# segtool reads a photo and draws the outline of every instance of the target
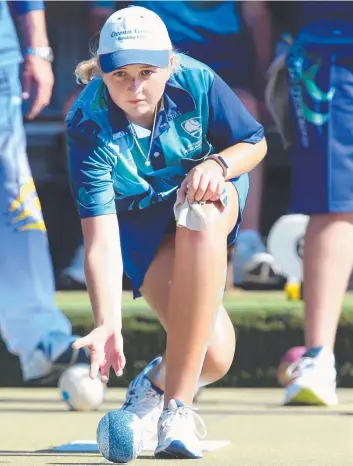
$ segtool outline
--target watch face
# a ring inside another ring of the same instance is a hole
[[[53,52],[50,48],[48,51],[48,55],[47,56],[49,61],[52,61],[54,57]]]
[[[49,60],[47,61],[52,61],[53,59],[53,52],[51,48],[46,49],[48,50],[42,50],[40,54],[40,56],[44,59]]]
[[[27,53],[32,55],[36,55],[43,59],[48,61],[51,62],[53,61],[54,57],[52,49],[49,47],[44,47],[30,48],[30,46],[27,50]]]

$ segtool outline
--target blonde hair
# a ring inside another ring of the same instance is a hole
[[[99,58],[96,52],[94,52],[92,58],[88,60],[83,61],[78,64],[75,70],[76,82],[79,84],[86,84],[92,80],[96,76],[100,76],[102,73],[98,63]],[[172,50],[172,54],[173,64],[172,73],[175,73],[178,69],[180,65],[180,59],[179,57],[180,53]]]
[[[91,38],[89,42],[89,51],[92,57],[88,60],[85,60],[79,63],[76,67],[74,73],[76,77],[76,82],[79,84],[86,84],[90,81],[96,76],[101,75],[101,70],[98,63],[98,54],[97,54],[99,43],[99,37],[100,33],[95,33]]]
[[[86,84],[96,76],[98,76],[102,73],[98,64],[98,57],[96,56],[88,60],[83,61],[78,64],[75,70],[76,82],[79,84]]]

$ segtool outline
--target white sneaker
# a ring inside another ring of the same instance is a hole
[[[233,284],[244,289],[258,290],[283,289],[286,279],[272,255],[268,253],[259,233],[251,230],[240,231],[238,236],[233,259]]]
[[[302,405],[325,406],[338,405],[338,398],[336,392],[336,378],[335,359],[333,354],[327,347],[317,347],[307,350],[301,358],[288,367],[287,375],[293,381],[286,387],[284,405]]]
[[[58,380],[62,372],[70,366],[80,363],[90,364],[90,354],[86,347],[78,350],[72,348],[72,343],[79,337],[75,335],[70,335],[54,332],[47,335],[37,347],[22,364],[22,370],[23,380],[31,384],[42,384]]]
[[[202,419],[190,408],[185,406],[179,401],[173,399],[169,401],[167,409],[164,410],[158,422],[158,444],[155,453],[155,458],[168,459],[196,459],[203,457],[200,439],[206,437],[206,428]],[[202,434],[197,431],[196,421],[198,421],[202,428]]]
[[[156,438],[158,421],[163,410],[164,398],[164,392],[156,387],[149,379],[147,375],[155,366],[161,363],[162,357],[158,357],[150,362],[143,370],[130,384],[126,396],[126,400],[121,409],[130,411],[134,413],[143,421],[144,443]]]

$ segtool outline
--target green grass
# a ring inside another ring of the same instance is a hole
[[[303,302],[288,302],[284,292],[244,292],[231,288],[226,292],[224,301],[237,334],[237,355],[228,373],[215,385],[227,387],[277,387],[276,374],[278,361],[289,347],[303,344]],[[162,354],[165,350],[165,334],[144,299],[133,300],[130,292],[123,293],[124,341],[125,352],[129,362],[122,378],[112,378],[111,384],[125,387],[140,371],[143,366],[157,354]],[[345,300],[344,310],[338,330],[335,351],[338,366],[339,382],[342,387],[353,387],[353,367],[352,363],[353,345],[352,335],[353,331],[353,293],[348,293]],[[91,331],[93,321],[87,292],[57,292],[56,303],[66,314],[72,323],[74,334],[85,335]],[[3,343],[0,358],[0,373],[4,375],[0,381],[0,386],[21,386],[22,382],[19,362],[7,353]]]
[[[284,292],[244,292],[237,290],[231,290],[226,292],[224,300],[225,307],[230,313],[257,312],[264,312],[275,313],[282,312],[285,314],[289,312],[301,312],[303,308],[303,304],[300,300],[296,302],[287,300]],[[56,305],[67,314],[71,315],[84,314],[91,314],[91,309],[87,292],[56,292]],[[142,298],[134,300],[130,292],[123,292],[123,315],[145,314],[153,316],[153,314],[145,300]],[[347,293],[344,303],[344,313],[353,314],[353,293]]]

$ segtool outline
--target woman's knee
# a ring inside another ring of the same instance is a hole
[[[233,185],[230,182],[226,184],[227,193],[225,205],[220,202],[209,202],[202,205],[204,217],[207,228],[203,230],[197,231],[186,228],[187,227],[178,228],[179,234],[177,233],[181,240],[187,240],[188,243],[196,247],[201,246],[205,243],[211,248],[213,243],[218,248],[221,239],[226,237],[236,224],[239,211],[239,204],[237,191]]]
[[[220,320],[217,325],[207,352],[203,369],[201,384],[206,385],[222,378],[228,373],[234,359],[236,344],[236,338],[234,328],[225,309],[224,314],[220,316]]]
[[[205,361],[205,366],[206,370],[204,375],[204,379],[208,378],[213,379],[212,381],[218,380],[224,377],[228,372],[231,366],[234,359],[235,349],[235,337],[234,340],[234,344],[231,348],[231,351],[224,352],[220,352],[216,354],[211,350],[207,357],[207,361]]]

